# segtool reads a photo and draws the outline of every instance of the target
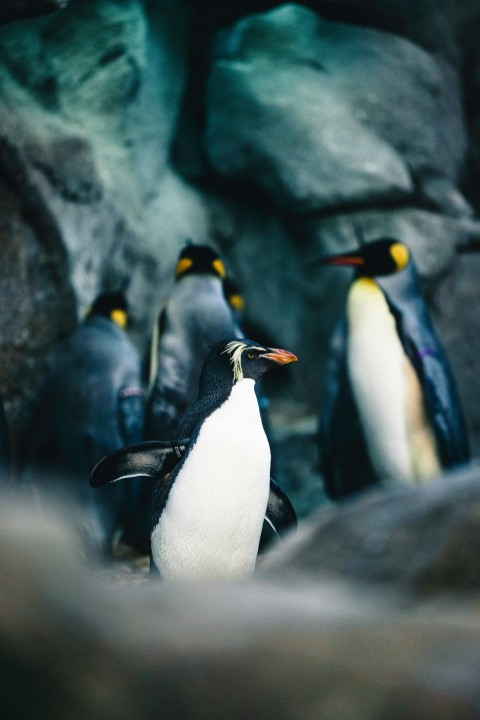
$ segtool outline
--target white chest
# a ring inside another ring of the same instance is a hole
[[[152,535],[152,551],[155,562],[164,578],[239,577],[253,573],[269,490],[270,464],[270,448],[261,422],[253,379],[239,381],[234,387],[228,400],[208,417],[201,427],[196,443],[188,455],[170,493],[167,504]]]
[[[419,382],[404,351],[397,333],[395,322],[382,291],[372,279],[364,278],[353,283],[347,299],[347,310],[349,337],[347,362],[352,389],[364,431],[370,457],[377,474],[381,478],[394,478],[415,482],[435,473],[438,468],[433,436],[428,426]]]

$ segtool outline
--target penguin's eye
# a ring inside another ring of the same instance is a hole
[[[247,353],[247,357],[250,359],[254,359],[256,357],[256,353],[255,353],[251,351]]]

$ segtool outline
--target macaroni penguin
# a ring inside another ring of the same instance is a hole
[[[263,346],[251,340],[230,338],[215,344],[204,361],[200,379],[198,397],[182,422],[178,442],[170,449],[167,441],[153,441],[119,451],[104,459],[93,468],[90,481],[93,488],[127,477],[143,474],[154,478],[151,508],[150,536],[152,570],[157,570],[163,578],[174,580],[200,578],[238,578],[248,576],[254,571],[264,517],[281,533],[296,524],[295,513],[287,497],[270,478],[270,447],[263,428],[254,388],[256,381],[273,366],[288,364],[298,359],[288,351]],[[173,468],[167,457],[181,457]],[[165,475],[165,462],[169,471]]]

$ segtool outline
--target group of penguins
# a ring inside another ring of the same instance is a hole
[[[56,482],[59,489],[70,491],[85,510],[84,529],[90,544],[101,554],[109,554],[120,528],[125,541],[150,557],[150,570],[165,579],[243,578],[253,574],[263,534],[268,526],[281,536],[295,527],[297,520],[293,505],[271,476],[271,457],[260,378],[271,368],[296,362],[294,353],[245,338],[241,325],[242,299],[228,278],[223,261],[211,246],[188,243],[179,254],[172,291],[154,323],[148,369],[127,334],[128,309],[125,289],[100,294],[77,329],[54,349],[48,361],[44,389],[32,435],[32,483]],[[333,501],[345,499],[372,485],[391,480],[417,484],[439,477],[443,470],[468,462],[470,455],[466,426],[452,375],[422,297],[412,256],[404,242],[384,238],[361,244],[355,251],[318,259],[318,265],[354,268],[344,312],[332,334],[319,423],[319,457],[326,492]],[[0,455],[8,468],[7,427],[0,415]]]

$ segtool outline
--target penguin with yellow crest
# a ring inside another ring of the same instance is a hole
[[[420,288],[414,261],[407,246],[395,239],[383,238],[362,245],[356,250],[319,259],[314,264],[354,268],[355,274],[347,294],[345,314],[335,329],[332,336],[320,422],[321,467],[327,492],[334,499],[340,499],[381,481],[396,480],[419,485],[438,476],[445,470],[466,462],[470,459],[469,443],[462,409],[447,358],[433,327]]]
[[[270,448],[262,423],[254,387],[257,380],[276,365],[283,366],[298,360],[294,354],[286,350],[268,347],[247,339],[225,338],[213,346],[202,365],[198,396],[183,421],[174,451],[181,457],[173,467],[166,458],[173,454],[168,442],[157,440],[122,449],[103,459],[92,470],[90,484],[95,488],[140,475],[151,477],[153,486],[150,522],[151,570],[167,580],[234,579],[249,577],[254,572],[264,518],[280,536],[296,526],[296,514],[288,498],[270,477]]]

